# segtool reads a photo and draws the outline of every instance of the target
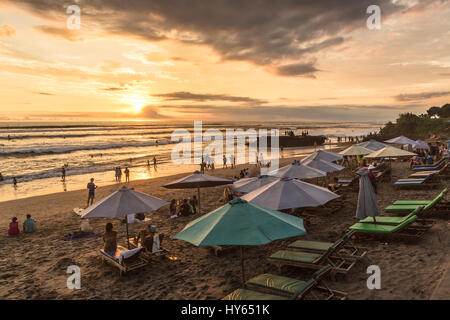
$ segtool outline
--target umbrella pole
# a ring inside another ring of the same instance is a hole
[[[242,279],[242,284],[244,287],[245,283],[245,279],[244,264],[244,251],[243,246],[240,246],[241,263]]]
[[[128,250],[130,250],[129,236],[128,221],[128,216],[126,216],[126,228],[127,244]]]
[[[196,188],[198,189],[198,214],[202,213],[201,212],[200,197],[200,188]]]

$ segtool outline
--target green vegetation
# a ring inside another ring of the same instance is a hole
[[[450,137],[450,104],[446,104],[440,108],[438,107],[432,107],[427,110],[427,114],[417,115],[409,113],[400,114],[395,123],[389,122],[381,129],[380,134],[383,139],[389,139],[398,136],[403,135],[413,139],[423,139],[428,137],[433,134],[444,137]]]

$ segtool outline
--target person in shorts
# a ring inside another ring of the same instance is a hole
[[[95,197],[95,190],[97,187],[94,183],[94,178],[91,178],[90,182],[87,184],[88,194],[87,206],[92,205]]]

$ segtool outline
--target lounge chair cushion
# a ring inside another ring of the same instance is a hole
[[[287,300],[290,298],[281,296],[273,295],[265,293],[243,289],[237,289],[222,299],[223,300]]]
[[[418,218],[415,214],[415,216],[409,218],[405,221],[397,225],[385,225],[381,224],[357,223],[355,224],[350,227],[351,230],[356,230],[359,232],[380,233],[393,233],[397,231],[402,229],[417,219]]]
[[[413,204],[415,205],[391,205],[385,208],[385,211],[388,212],[395,212],[406,211],[410,211],[414,210],[423,205],[417,204]]]
[[[305,252],[299,252],[284,250],[280,250],[270,256],[270,259],[284,261],[290,261],[294,262],[303,263],[313,264],[319,259],[322,257],[322,254],[309,253]]]
[[[288,248],[301,249],[303,249],[315,251],[326,251],[330,248],[332,247],[333,243],[331,242],[307,241],[309,240],[298,240],[288,245]]]
[[[429,204],[432,200],[398,200],[394,202],[393,205],[425,205]]]
[[[277,275],[269,274],[261,274],[247,281],[247,284],[252,286],[264,288],[287,295],[292,295],[296,293],[300,294],[307,288],[314,284],[314,279],[307,281],[307,282]]]

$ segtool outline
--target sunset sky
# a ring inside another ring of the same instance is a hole
[[[450,1],[428,0],[419,1],[401,0],[348,0],[344,1],[326,0],[247,0],[107,0],[1,0],[0,8],[0,120],[90,120],[276,120],[379,121],[394,120],[400,112],[422,113],[431,106],[440,106],[450,101]],[[366,25],[368,6],[375,4],[381,7],[381,30],[369,30]],[[67,28],[67,6],[75,4],[81,8],[81,25],[79,31]]]

